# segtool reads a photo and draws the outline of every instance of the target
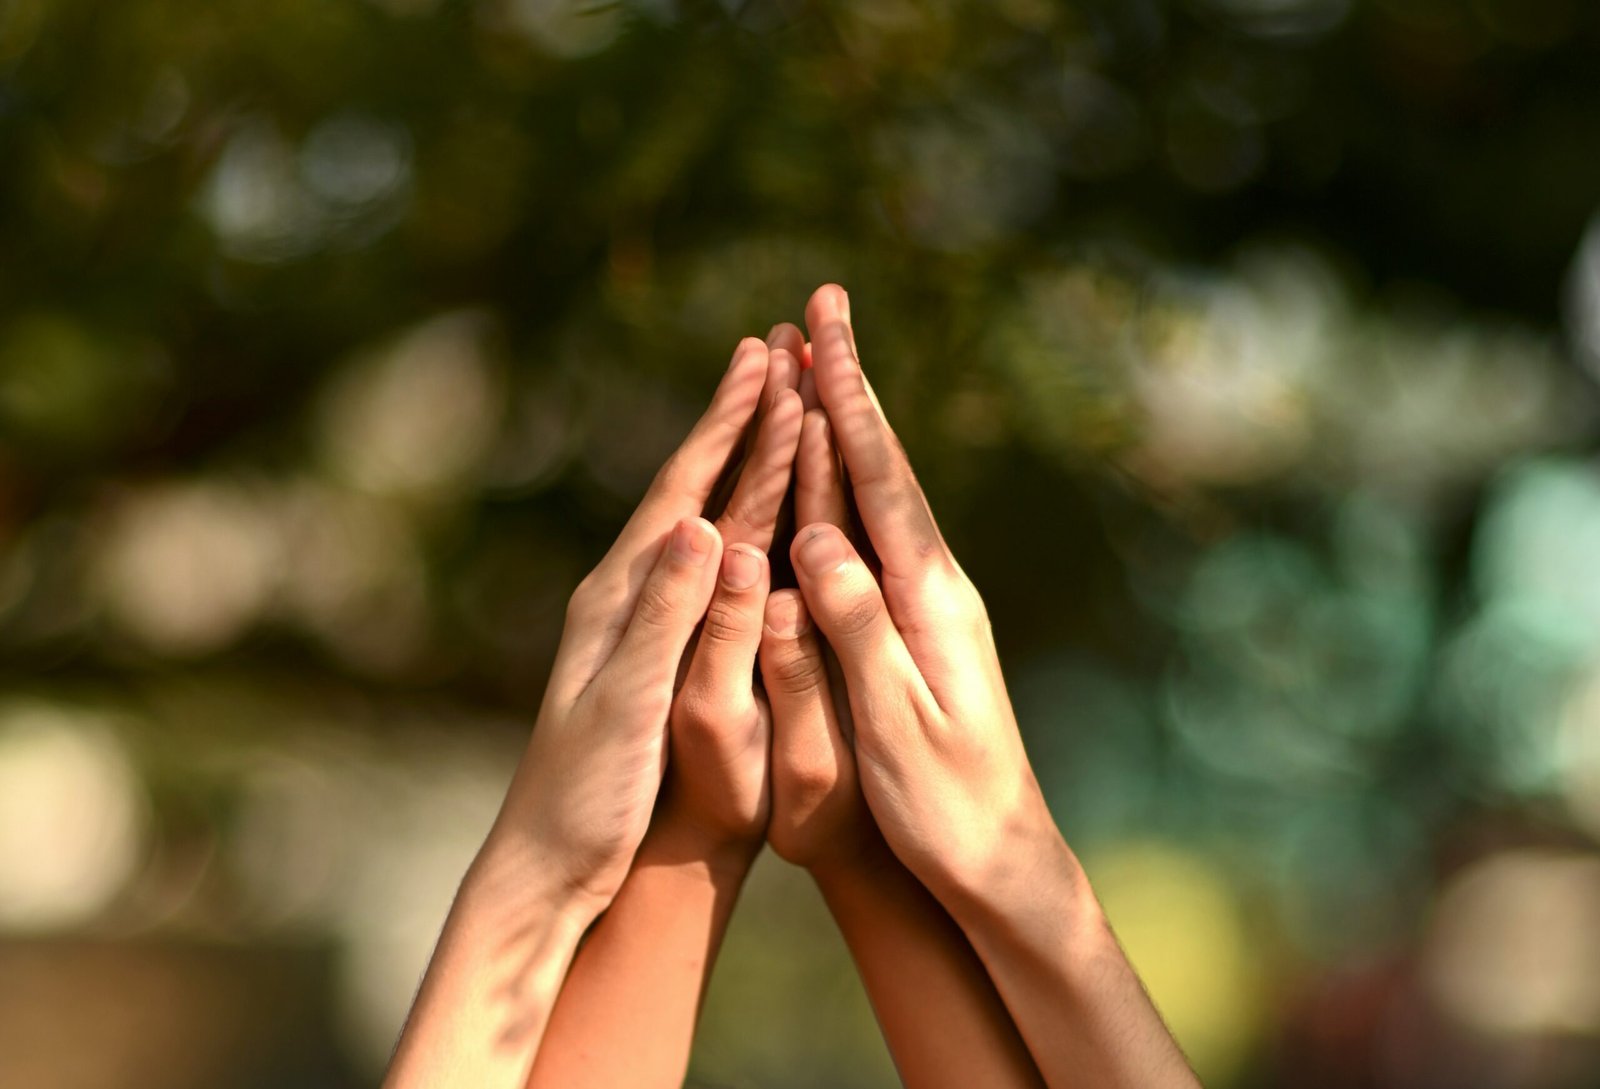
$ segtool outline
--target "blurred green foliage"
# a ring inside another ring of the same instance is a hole
[[[1590,845],[1600,830],[1600,498],[1590,366],[1600,359],[1599,11],[1584,0],[473,0],[0,1],[0,782],[29,803],[0,804],[0,925],[77,965],[74,941],[221,942],[249,973],[276,947],[326,1019],[283,1021],[315,1070],[197,1045],[235,1031],[222,1015],[165,1028],[169,1058],[112,1058],[102,1080],[52,1081],[48,1032],[3,1080],[36,1086],[367,1083],[541,691],[567,593],[609,540],[743,334],[763,335],[829,278],[850,288],[865,362],[962,562],[987,598],[1040,779],[1150,984],[1212,1086],[1600,1085],[1600,944],[1495,899],[1505,881],[1541,881],[1562,904],[1600,908]],[[765,862],[753,882],[708,1006],[697,1075],[718,1084],[882,1086],[893,1078],[842,949],[798,874]],[[1462,949],[1511,949],[1487,983],[1461,967]]]

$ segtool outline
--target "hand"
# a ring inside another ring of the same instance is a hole
[[[792,551],[799,584],[815,621],[838,657],[848,689],[860,786],[885,839],[908,868],[950,907],[1019,881],[1044,862],[1061,859],[1065,850],[1024,752],[981,599],[948,550],[910,466],[860,369],[844,291],[832,285],[817,290],[807,307],[816,393],[832,425],[863,525],[881,565],[881,585],[835,519],[821,519],[797,531]]]
[[[812,626],[801,593],[784,589],[769,597],[759,662],[772,710],[771,766],[773,810],[767,836],[775,852],[787,861],[820,874],[881,859],[884,845],[861,794],[849,734],[849,706],[842,680]],[[818,407],[806,411],[795,463],[795,511],[798,524],[829,523],[848,533],[850,519],[826,414]]]
[[[664,466],[612,548],[572,595],[560,646],[537,722],[484,854],[493,854],[505,844],[530,859],[555,881],[602,909],[617,892],[648,826],[667,760],[667,727],[680,660],[712,597],[724,549],[721,532],[699,515],[743,438],[767,384],[769,353],[761,340],[742,341],[704,416]],[[733,503],[721,523],[737,535],[745,508]],[[783,411],[798,417],[798,405]]]
[[[801,593],[784,589],[770,596],[760,658],[772,710],[772,816],[767,839],[781,857],[810,871],[853,956],[903,1083],[910,1089],[945,1089],[975,1085],[1041,1087],[1040,1075],[991,980],[965,935],[928,891],[890,852],[862,796],[852,747],[848,696],[835,662],[811,626]],[[798,523],[831,525],[849,536],[852,521],[826,413],[820,408],[807,409],[795,465],[795,508]]]
[[[754,430],[717,526],[726,547],[720,557],[720,577],[670,710],[668,771],[661,805],[604,917],[592,927],[562,986],[527,1086],[677,1086],[683,1083],[704,988],[745,876],[764,836],[768,813],[767,758],[770,715],[755,689],[753,668],[770,577],[765,554],[777,530],[801,425],[797,359],[787,352],[762,350],[769,359],[761,420]]]
[[[716,524],[728,546],[723,554],[719,581],[670,718],[670,763],[658,836],[688,836],[690,852],[707,857],[731,851],[736,861],[747,861],[760,848],[770,812],[767,769],[772,716],[765,698],[754,686],[754,668],[771,577],[765,552],[775,537],[801,432],[802,412],[798,393],[799,361],[790,351],[771,348],[764,403],[766,409],[726,509]]]
[[[580,938],[603,909],[612,908],[649,825],[666,761],[668,720],[683,654],[712,599],[723,557],[722,536],[738,537],[754,498],[772,489],[772,481],[742,474],[719,531],[700,515],[747,431],[771,375],[767,346],[754,339],[742,341],[706,412],[657,477],[613,547],[572,596],[562,640],[531,739],[491,833],[462,883],[384,1082],[390,1088],[472,1086],[482,1089],[524,1086]],[[770,414],[770,433],[798,433],[799,407],[792,392]]]
[[[816,291],[808,306],[815,391],[832,424],[863,525],[881,566],[881,583],[834,520],[821,520],[799,530],[792,548],[799,586],[845,675],[854,726],[854,748],[863,794],[889,846],[961,926],[1048,1084],[1197,1089],[1198,1083],[1119,948],[1074,855],[1056,829],[1024,751],[981,599],[948,550],[906,458],[861,371],[843,290],[830,285]],[[950,1067],[940,1062],[929,1068],[932,1079]]]

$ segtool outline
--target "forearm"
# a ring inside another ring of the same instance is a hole
[[[1034,860],[962,895],[948,905],[989,972],[1051,1089],[1198,1089],[1199,1084],[1121,950],[1074,854],[1051,828],[1046,842],[1012,856]]]
[[[558,872],[527,845],[492,836],[467,873],[435,950],[384,1083],[386,1089],[520,1089],[543,1036],[555,998],[582,934],[599,907],[542,875]]]
[[[528,1084],[530,1088],[595,1086],[674,1087],[681,1085],[687,1070],[693,1034],[706,983],[755,850],[746,847],[710,849],[671,824],[651,828],[619,893],[578,954],[561,992]]]
[[[812,873],[849,947],[902,1080],[909,1089],[963,1089],[970,1086],[1036,1086],[1042,1084],[1038,1072],[990,978],[958,925],[882,843],[869,856],[848,866],[816,869]]]

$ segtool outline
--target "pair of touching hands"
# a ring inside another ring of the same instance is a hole
[[[791,324],[740,343],[706,413],[664,467],[613,548],[574,593],[548,694],[501,823],[562,864],[570,885],[602,905],[615,895],[649,826],[666,771],[657,826],[712,857],[739,859],[768,841],[785,860],[813,869],[873,862],[878,837],[936,895],[959,902],[1024,872],[1062,846],[1018,736],[982,601],[946,546],[901,447],[880,410],[858,362],[845,292],[831,285],[816,292],[806,310],[811,343]],[[788,551],[800,589],[772,590],[769,558],[792,477],[795,531]],[[711,523],[702,514],[754,426],[726,509]],[[852,540],[847,479],[879,573]],[[824,639],[839,666],[831,679]]]
[[[706,980],[744,875],[764,843],[813,875],[850,948],[901,1076],[909,1086],[1195,1086],[1194,1080],[1113,939],[1076,859],[1055,827],[1022,746],[982,601],[946,546],[912,470],[862,371],[844,290],[827,284],[806,305],[809,340],[792,324],[741,342],[704,415],[666,463],[611,549],[575,592],[538,720],[494,827],[463,883],[390,1068],[388,1086],[680,1085]],[[769,550],[786,547],[799,588],[773,589]]]

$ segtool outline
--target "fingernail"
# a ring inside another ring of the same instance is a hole
[[[767,613],[767,625],[774,635],[784,638],[796,638],[809,627],[809,619],[798,594],[785,593],[771,598]]]
[[[769,347],[774,346],[778,339],[782,323],[773,326],[769,332],[766,342]]]
[[[814,576],[826,574],[844,562],[848,555],[848,545],[837,529],[830,527],[820,527],[811,531],[802,543],[798,553],[799,562],[806,572]]]
[[[757,555],[743,548],[736,548],[725,551],[722,567],[722,580],[725,587],[730,590],[737,591],[747,590],[756,584],[761,572],[761,561]]]
[[[824,292],[822,296],[825,310],[831,310],[831,314],[825,315],[834,320],[848,321],[848,295],[841,285],[833,284],[834,290],[831,294]]]
[[[704,565],[710,551],[711,537],[703,523],[693,519],[686,519],[677,526],[673,535],[672,548],[679,559],[696,566]]]

